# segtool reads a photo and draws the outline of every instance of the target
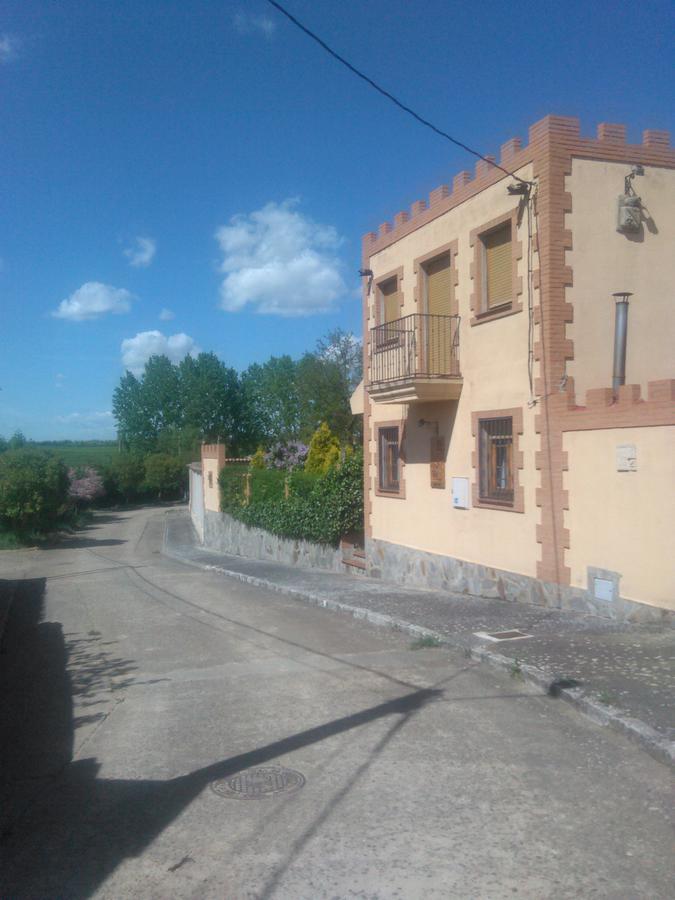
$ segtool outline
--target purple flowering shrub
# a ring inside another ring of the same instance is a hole
[[[68,470],[68,475],[70,483],[68,494],[70,499],[74,501],[79,505],[83,505],[92,502],[96,499],[102,497],[105,493],[102,476],[96,470],[91,467],[86,467],[79,471],[72,468]]]
[[[269,451],[265,454],[265,463],[268,468],[280,469],[290,471],[303,467],[308,453],[308,448],[305,444],[295,441],[290,441],[286,442],[280,442],[272,446]]]

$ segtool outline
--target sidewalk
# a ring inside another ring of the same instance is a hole
[[[654,625],[621,624],[573,613],[450,593],[412,589],[374,579],[301,569],[276,563],[226,555],[201,548],[187,513],[167,514],[163,553],[177,560],[349,614],[381,626],[390,627],[463,649],[466,653],[509,671],[512,676],[532,681],[550,693],[571,702],[600,724],[609,725],[637,741],[655,757],[675,766],[675,629]],[[494,641],[478,635],[517,630],[529,637]]]

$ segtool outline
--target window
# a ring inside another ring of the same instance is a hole
[[[446,252],[422,264],[423,279],[424,307],[428,317],[424,321],[425,338],[422,350],[424,371],[430,375],[442,375],[449,374],[452,363],[452,328],[450,319],[452,302],[452,274],[450,253]]]
[[[472,312],[471,326],[475,326],[518,313],[522,311],[523,276],[518,275],[519,263],[523,256],[523,242],[518,240],[518,209],[510,211],[470,231],[470,245],[473,249],[473,259],[469,276],[473,282],[470,304]]]
[[[377,298],[379,306],[378,317],[379,324],[375,333],[375,349],[380,351],[389,349],[398,345],[400,341],[400,328],[398,324],[394,324],[401,318],[401,300],[398,277],[394,276],[378,284],[377,289]]]
[[[208,484],[209,488],[213,488],[213,472],[209,470],[208,475]]]
[[[399,427],[381,427],[378,432],[379,487],[381,491],[390,492],[400,492],[400,464],[399,441]]]
[[[511,417],[479,419],[479,496],[481,500],[507,504],[513,504],[514,498],[513,445],[513,421]]]
[[[483,311],[488,312],[494,309],[512,303],[513,297],[512,229],[510,220],[497,228],[484,234],[480,238],[482,245],[482,255]]]
[[[394,277],[382,283],[378,287],[380,295],[381,311],[381,323],[386,324],[394,321],[400,317],[400,299],[398,289],[398,279]]]

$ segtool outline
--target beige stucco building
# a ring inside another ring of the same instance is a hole
[[[595,138],[581,137],[577,119],[550,116],[531,126],[526,147],[516,138],[504,143],[498,163],[516,178],[480,160],[474,174],[463,172],[375,232],[363,239],[364,374],[365,394],[353,399],[364,411],[366,564],[370,573],[401,581],[562,607],[574,607],[618,618],[660,616],[660,610],[675,610],[675,572],[671,548],[675,525],[673,493],[675,458],[675,155],[666,132],[646,131],[641,144],[627,144],[624,126],[601,124]],[[616,292],[630,293],[624,383],[613,382]]]

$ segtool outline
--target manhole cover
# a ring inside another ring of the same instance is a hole
[[[516,629],[506,631],[487,633],[489,632],[478,632],[474,633],[476,637],[495,642],[528,638],[533,636]]]
[[[249,799],[254,799],[297,791],[305,785],[305,777],[299,772],[279,766],[266,766],[254,768],[240,772],[230,778],[220,779],[211,783],[212,790],[220,796],[227,797]]]

